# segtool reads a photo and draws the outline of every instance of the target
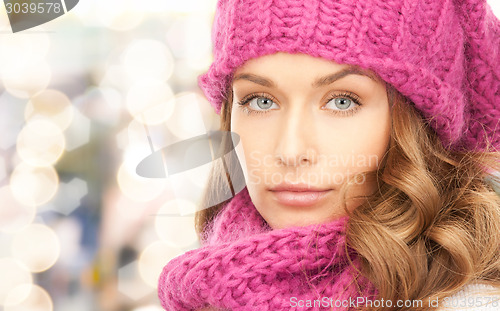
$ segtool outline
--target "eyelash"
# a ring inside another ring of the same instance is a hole
[[[245,113],[249,115],[254,114],[264,114],[269,112],[269,110],[256,110],[250,109],[248,108],[248,104],[252,99],[257,98],[263,98],[276,102],[276,100],[271,96],[264,93],[256,93],[245,96],[244,98],[242,98],[238,103],[237,101],[238,107],[242,108]]]
[[[357,105],[353,108],[348,110],[343,111],[339,110],[335,110],[324,108],[326,110],[330,113],[335,115],[344,117],[351,116],[359,109],[361,105],[359,96],[351,92],[343,91],[343,92],[336,94],[330,96],[326,101],[327,103],[336,98],[347,98],[353,101]],[[248,104],[252,99],[257,98],[264,98],[276,102],[276,99],[273,97],[264,93],[255,93],[246,96],[237,102],[238,107],[242,108],[244,112],[248,115],[257,114],[265,114],[274,109],[262,110],[254,110],[248,108]]]

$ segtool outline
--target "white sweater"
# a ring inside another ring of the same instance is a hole
[[[500,295],[498,289],[494,293],[495,287],[483,284],[475,283],[465,287],[453,296],[447,297],[439,302],[439,310],[446,311],[500,311]]]

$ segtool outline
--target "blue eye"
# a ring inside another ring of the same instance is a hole
[[[347,98],[340,97],[342,98],[335,98],[334,100],[335,106],[339,109],[344,110],[349,108],[353,103],[351,99]]]
[[[325,109],[334,114],[342,116],[346,116],[354,114],[358,110],[361,105],[360,101],[357,95],[350,92],[344,92],[340,94],[334,94],[328,99],[324,109]],[[266,94],[262,93],[258,94],[252,94],[247,96],[236,104],[242,109],[242,111],[248,114],[261,114],[270,112],[271,110],[275,110],[279,107],[273,98]],[[333,107],[326,107],[331,103],[333,103]],[[274,104],[275,108],[272,108]]]
[[[268,110],[274,103],[272,100],[266,97],[255,97],[249,101],[249,105],[252,106],[252,103],[255,103],[259,109],[266,110]]]
[[[270,109],[273,105],[277,106],[273,98],[267,95],[262,93],[263,94],[252,94],[244,98],[236,104],[241,107],[245,113],[249,114],[260,113],[266,113],[270,111],[276,109]]]
[[[343,96],[338,96],[337,94],[337,96],[329,100],[327,104],[328,105],[329,103],[331,108],[333,110],[348,110],[353,108],[357,105],[359,105],[356,101],[356,100],[349,98],[351,97]],[[330,104],[331,103],[333,103],[333,105]]]
[[[325,109],[334,114],[342,116],[348,116],[352,115],[359,109],[361,105],[359,97],[355,94],[350,92],[344,92],[340,94],[334,94],[328,99],[324,109]]]

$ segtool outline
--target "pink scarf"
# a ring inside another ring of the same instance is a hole
[[[158,294],[163,307],[169,311],[195,310],[207,306],[236,311],[241,310],[353,310],[362,306],[363,299],[375,299],[376,290],[365,278],[358,275],[359,262],[354,251],[346,247],[345,232],[348,218],[344,217],[326,224],[321,224],[272,230],[260,215],[251,201],[247,188],[243,188],[221,211],[214,221],[208,235],[202,242],[203,247],[188,252],[171,260],[164,268],[159,280]]]

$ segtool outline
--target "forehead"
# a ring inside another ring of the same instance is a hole
[[[303,54],[296,54],[278,53],[250,60],[237,70],[233,76],[232,83],[236,84],[240,81],[245,81],[271,88],[275,88],[277,84],[273,81],[294,79],[301,82],[310,81],[311,87],[318,88],[330,84],[347,76],[354,75],[367,77],[377,83],[383,83],[376,74],[371,71],[355,66],[343,64],[339,64],[332,61]]]

